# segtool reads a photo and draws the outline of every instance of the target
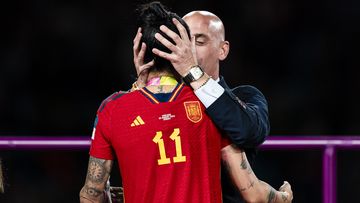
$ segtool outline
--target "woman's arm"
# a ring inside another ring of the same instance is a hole
[[[238,148],[233,145],[228,145],[222,149],[222,159],[226,166],[229,173],[234,184],[238,189],[242,196],[245,201],[251,203],[289,203],[293,200],[293,195],[290,184],[285,181],[278,191],[265,182],[258,179],[252,169],[247,159],[244,151]]]

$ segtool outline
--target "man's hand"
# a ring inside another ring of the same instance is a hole
[[[134,62],[138,78],[136,82],[138,87],[141,88],[145,86],[146,84],[149,72],[149,68],[150,68],[154,65],[154,61],[153,60],[145,64],[144,63],[144,57],[146,49],[146,44],[144,43],[141,44],[141,48],[139,45],[142,37],[141,28],[140,29],[139,27],[136,35],[133,41],[133,48]]]
[[[195,36],[190,39],[184,26],[177,20],[173,17],[173,22],[176,26],[179,31],[180,36],[162,24],[159,29],[163,32],[175,42],[175,44],[172,43],[159,33],[155,33],[155,38],[159,41],[172,52],[170,54],[159,50],[155,48],[152,50],[154,54],[158,55],[158,56],[168,60],[171,62],[175,69],[180,75],[184,77],[188,72],[192,66],[197,65],[196,51],[195,46]]]

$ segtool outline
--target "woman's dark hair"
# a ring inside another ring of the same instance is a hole
[[[138,26],[142,28],[142,37],[141,42],[145,42],[147,47],[144,58],[145,63],[150,61],[154,59],[155,61],[154,69],[159,71],[168,70],[172,71],[173,73],[177,73],[173,68],[172,64],[167,60],[157,56],[151,52],[153,48],[156,48],[167,53],[171,53],[171,51],[159,42],[155,37],[155,33],[159,33],[163,35],[167,39],[171,42],[175,44],[176,43],[160,30],[160,26],[164,25],[176,33],[180,36],[179,32],[172,20],[174,18],[178,20],[186,29],[190,39],[190,31],[188,26],[182,18],[181,18],[175,13],[169,11],[159,2],[155,1],[150,3],[141,5],[138,9],[139,15],[138,22]]]

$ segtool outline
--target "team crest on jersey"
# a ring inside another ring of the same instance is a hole
[[[184,102],[184,105],[187,116],[187,118],[191,121],[195,123],[199,122],[202,118],[201,106],[200,105],[199,101],[191,101],[187,102]]]

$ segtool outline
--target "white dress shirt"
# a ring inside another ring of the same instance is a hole
[[[216,80],[210,78],[208,82],[204,85],[198,89],[194,91],[195,94],[203,104],[206,108],[207,108],[219,98],[225,91],[223,87],[219,84],[217,83],[221,80],[219,78]]]

